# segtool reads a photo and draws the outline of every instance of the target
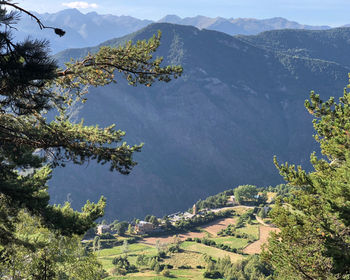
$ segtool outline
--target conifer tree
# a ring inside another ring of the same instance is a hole
[[[279,227],[282,232],[273,234],[264,253],[265,260],[272,264],[278,275],[278,279],[350,279],[350,132],[350,95],[349,86],[344,89],[344,94],[337,104],[332,97],[324,103],[318,95],[312,91],[310,101],[305,102],[306,109],[316,118],[313,122],[316,132],[315,139],[320,143],[321,151],[325,158],[318,159],[315,154],[311,154],[311,162],[315,170],[310,173],[305,172],[300,166],[296,167],[287,163],[279,164],[275,158],[275,163],[281,174],[291,186],[291,196],[277,200],[276,206],[272,211],[273,223]]]
[[[75,102],[85,102],[85,95],[89,86],[103,86],[116,81],[115,75],[116,71],[123,75],[131,85],[141,84],[147,86],[158,80],[167,82],[181,74],[182,68],[178,66],[161,67],[162,58],[151,57],[161,42],[159,33],[148,41],[141,41],[134,44],[130,42],[116,48],[102,47],[98,53],[89,55],[85,58],[67,63],[63,69],[59,69],[48,53],[48,41],[28,40],[17,43],[12,34],[20,15],[29,16],[36,20],[40,28],[51,28],[58,36],[64,36],[64,31],[58,28],[47,27],[34,15],[10,1],[0,1],[0,166],[0,250],[14,243],[24,244],[25,242],[13,234],[19,213],[23,211],[39,218],[43,225],[59,234],[65,235],[82,234],[94,225],[94,220],[103,215],[105,200],[103,196],[98,203],[87,202],[80,212],[73,210],[67,202],[64,206],[50,205],[47,182],[50,178],[52,168],[60,165],[64,166],[68,160],[78,165],[92,159],[102,164],[109,164],[110,170],[128,174],[136,163],[132,157],[133,153],[140,151],[142,144],[131,146],[122,141],[125,132],[115,129],[114,125],[103,128],[97,126],[85,126],[83,122],[73,124],[69,118],[69,108]],[[52,121],[48,121],[45,115],[49,110],[58,112],[58,116]],[[6,7],[13,7],[13,11],[7,11]]]

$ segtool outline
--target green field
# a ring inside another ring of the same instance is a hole
[[[131,273],[125,276],[112,276],[105,279],[111,280],[124,279],[134,280],[132,279],[135,279],[156,280],[169,279],[174,278],[179,280],[196,279],[202,280],[207,279],[203,277],[203,275],[204,269],[183,269],[181,270],[177,269],[174,269],[170,270],[172,276],[171,278],[162,276],[162,274],[157,274],[153,271],[148,271],[136,273]]]
[[[242,255],[233,253],[209,246],[202,244],[194,242],[184,242],[181,246],[186,249],[184,250],[205,254],[206,254],[213,257],[215,259],[222,258],[226,256],[229,256],[232,261],[236,261],[242,259],[243,257]]]
[[[238,232],[245,233],[252,236],[256,239],[259,239],[259,223],[256,222],[251,225],[250,224],[246,224],[244,227],[237,229]]]
[[[116,257],[121,255],[125,255],[122,252],[122,246],[118,246],[110,249],[104,249],[98,252],[97,253],[98,258],[101,263],[106,271],[109,272],[113,267],[112,260]],[[130,244],[129,246],[128,259],[131,264],[136,264],[136,259],[139,254],[143,254],[148,256],[152,256],[157,254],[157,250],[153,247],[148,245],[137,243],[135,244]]]
[[[195,268],[199,265],[203,267],[205,266],[203,255],[207,254],[216,259],[221,258],[227,255],[233,260],[237,260],[243,257],[242,256],[204,245],[193,242],[184,242],[181,244],[182,252],[169,254],[168,257],[161,261],[161,263],[173,265],[175,267],[169,270],[173,278],[180,279],[206,279],[202,276],[205,269]],[[113,267],[112,261],[114,257],[124,255],[122,252],[122,245],[114,248],[101,250],[98,254],[98,258],[107,272],[110,272]],[[111,276],[105,279],[111,280],[120,279],[169,279],[169,277],[164,277],[161,272],[158,274],[152,270],[144,268],[141,268],[139,272],[135,273],[131,273],[124,276]],[[149,256],[154,256],[157,254],[157,250],[152,246],[141,244],[132,244],[129,246],[128,259],[132,264],[136,264],[136,259],[139,254],[143,254]],[[192,267],[189,269],[179,269],[179,267],[185,265]]]
[[[218,244],[224,244],[230,246],[231,248],[235,248],[239,249],[243,248],[248,245],[248,240],[243,238],[239,238],[231,236],[227,236],[223,237],[219,237],[211,238],[209,239],[212,240],[216,242]]]
[[[167,252],[165,257],[161,258],[158,263],[160,265],[168,265],[173,267],[167,270],[171,273],[171,278],[182,279],[205,279],[203,276],[206,267],[205,256],[210,256],[215,260],[229,255],[232,262],[242,260],[246,256],[227,251],[211,246],[206,245],[192,241],[183,241],[180,245],[180,252]],[[128,260],[131,265],[136,265],[136,260],[139,255],[143,255],[150,258],[156,256],[158,252],[155,246],[139,243],[129,244],[127,254],[123,253],[123,246],[117,246],[113,248],[100,250],[96,253],[104,268],[109,274],[108,280],[123,279],[170,279],[162,275],[163,271],[158,273],[150,269],[150,260],[146,266],[137,266],[138,273],[129,273],[123,276],[119,275],[113,275],[113,271],[116,269],[112,262],[115,257],[127,255]],[[216,245],[224,244],[237,249],[242,249],[248,245],[250,239],[244,238],[239,238],[232,236],[218,236],[208,235],[208,239],[215,241]],[[252,237],[259,239],[259,225],[256,220],[252,220],[252,224],[245,223],[243,227],[237,229],[238,232],[247,234]],[[248,208],[242,207],[239,212],[245,213]],[[189,266],[185,269],[183,266]]]
[[[187,242],[189,241],[181,243],[181,247],[182,251],[177,253],[168,253],[166,258],[162,259],[160,263],[172,265],[174,268],[169,270],[173,278],[180,279],[204,279],[202,275],[205,270],[196,268],[198,266],[205,267],[204,254],[211,256],[215,259],[221,258],[225,256],[229,256],[233,262],[234,261],[242,259],[243,255],[236,254],[195,242]],[[109,280],[122,279],[169,279],[169,277],[162,276],[162,271],[158,274],[152,270],[145,268],[139,268],[140,271],[136,273],[130,273],[124,276],[111,275],[112,270],[114,266],[112,263],[113,258],[126,255],[122,251],[122,246],[118,246],[110,249],[103,249],[96,253],[105,270],[112,276],[105,278]],[[129,245],[129,252],[127,253],[128,259],[131,264],[136,264],[136,260],[138,255],[142,254],[146,256],[156,256],[157,252],[156,248],[145,244],[138,243]],[[178,268],[184,265],[192,267],[189,269],[180,269]],[[221,238],[221,237],[214,240],[219,243],[219,240],[223,240],[227,237]]]

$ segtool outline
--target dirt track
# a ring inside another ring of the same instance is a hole
[[[273,231],[275,232],[279,231],[279,229],[274,227],[270,227],[262,225],[260,227],[260,239],[252,243],[246,247],[243,251],[244,253],[251,254],[257,254],[261,253],[261,246],[268,241],[269,233]]]

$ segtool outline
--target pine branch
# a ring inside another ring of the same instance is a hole
[[[35,19],[41,30],[42,29],[53,29],[56,34],[61,37],[65,35],[65,31],[59,28],[57,28],[49,26],[45,26],[39,18],[30,12],[20,7],[15,4],[11,3],[7,1],[0,1],[0,5],[5,5],[10,6],[14,8],[19,11],[24,13]]]

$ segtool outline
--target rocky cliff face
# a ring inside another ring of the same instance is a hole
[[[142,217],[146,214],[162,215],[187,208],[199,199],[240,184],[274,185],[282,181],[272,162],[273,154],[281,161],[287,161],[308,167],[309,154],[318,147],[313,139],[312,119],[302,105],[312,89],[325,98],[331,95],[339,96],[347,82],[349,64],[345,58],[332,61],[330,56],[324,57],[290,54],[280,47],[271,48],[271,44],[282,44],[294,31],[286,30],[264,42],[258,37],[234,37],[218,32],[171,24],[154,24],[138,32],[122,38],[108,41],[107,45],[117,45],[129,39],[135,40],[149,38],[160,29],[163,35],[158,55],[165,57],[165,63],[183,64],[184,73],[181,78],[166,84],[158,84],[150,88],[128,86],[121,80],[118,84],[91,90],[88,96],[88,102],[82,107],[76,108],[76,117],[85,119],[86,124],[108,125],[116,122],[117,127],[127,132],[126,140],[131,144],[145,142],[144,149],[134,157],[139,163],[128,177],[110,172],[104,167],[91,162],[88,166],[69,166],[63,169],[56,169],[50,185],[53,203],[66,201],[67,194],[75,207],[79,207],[86,199],[95,200],[102,194],[107,197],[106,219]],[[343,29],[330,41],[326,31],[320,31],[314,37],[302,31],[298,36],[308,36],[311,43],[304,47],[309,53],[318,54],[322,46],[317,41],[329,45],[329,54],[334,51],[331,46],[344,46],[336,56],[345,57],[349,54],[349,29]],[[79,57],[86,53],[87,49],[62,52],[56,57],[62,61],[72,56]],[[291,51],[300,46],[291,45]],[[95,51],[97,47],[88,50]]]

